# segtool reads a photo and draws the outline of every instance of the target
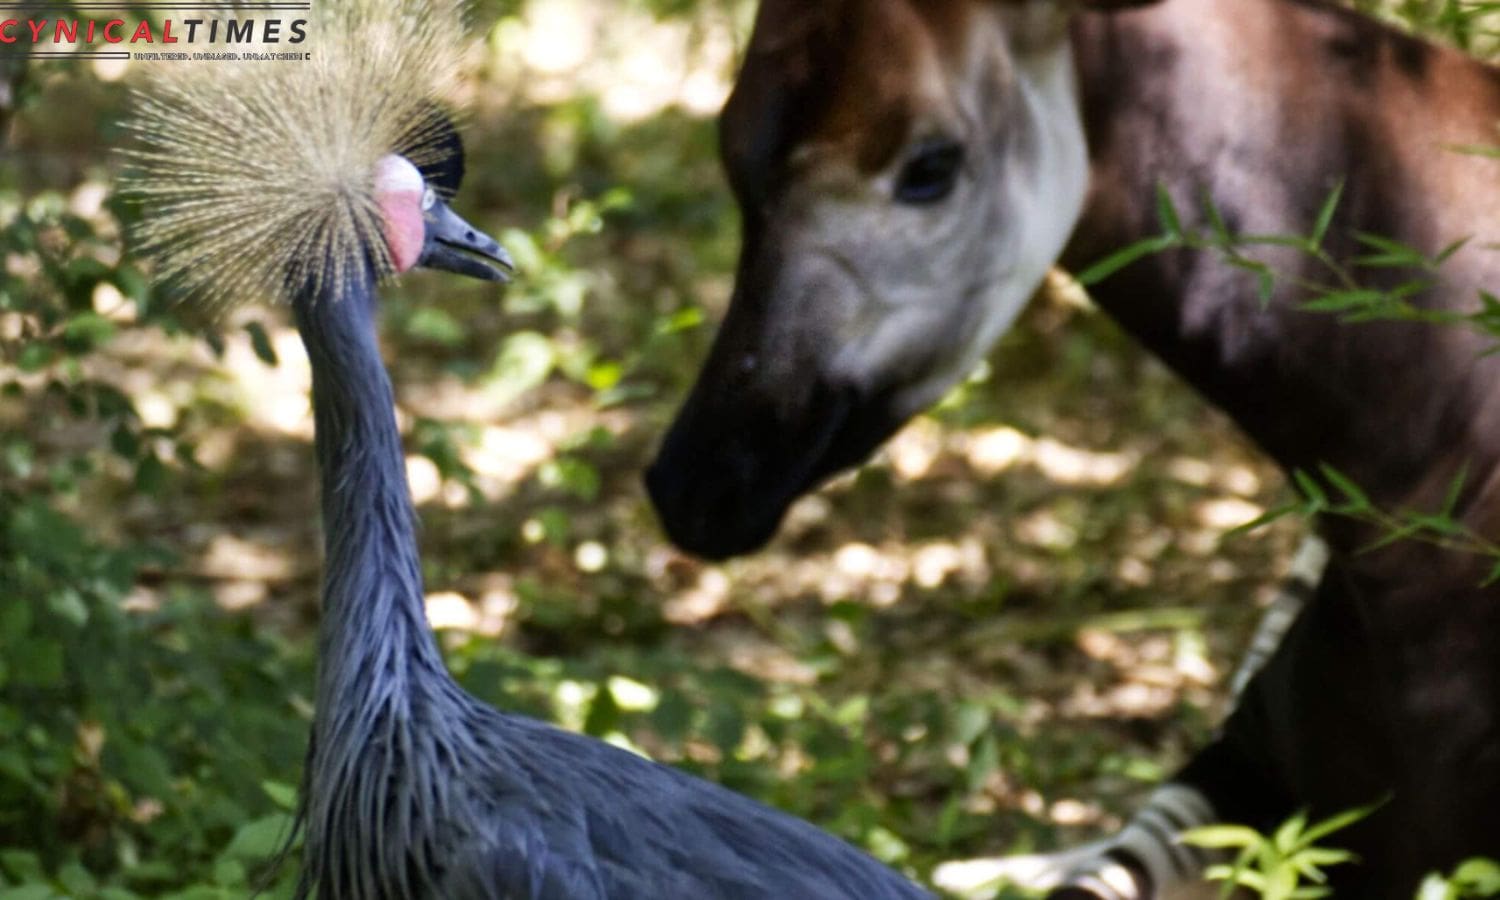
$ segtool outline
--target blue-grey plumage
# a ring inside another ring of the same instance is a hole
[[[311,362],[326,549],[316,713],[304,784],[305,867],[299,893],[334,900],[500,900],[635,900],[775,898],[921,898],[929,894],[849,844],[750,799],[598,741],[493,709],[469,696],[451,679],[426,621],[415,525],[390,383],[377,344],[376,252],[333,285],[324,279],[292,298],[297,322]],[[428,210],[424,246],[433,246],[433,228],[449,228],[462,248],[498,259],[489,239]],[[482,275],[438,254],[423,253],[420,262]],[[393,246],[386,255],[399,260],[406,252]]]

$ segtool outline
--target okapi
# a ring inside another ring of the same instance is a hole
[[[1344,189],[1324,245],[1331,257],[1352,266],[1364,232],[1430,251],[1470,238],[1436,273],[1372,269],[1387,287],[1423,274],[1431,285],[1412,301],[1432,310],[1474,311],[1481,288],[1500,285],[1499,159],[1452,149],[1496,143],[1500,71],[1321,0],[762,0],[746,59],[721,119],[722,159],[744,219],[743,247],[733,299],[701,374],[646,478],[668,535],[686,550],[714,559],[752,551],[772,536],[790,502],[858,462],[965,374],[1011,323],[1054,261],[1074,269],[1160,231],[1154,194],[1168,191],[1190,228],[1206,227],[1205,196],[1235,233],[1308,234],[1335,187]],[[1361,553],[1376,536],[1370,528],[1331,518],[1319,524],[1332,556],[1313,594],[1221,730],[1112,846],[1107,877],[1085,877],[1069,890],[1106,896],[1158,896],[1194,866],[1180,847],[1141,848],[1140,833],[1212,819],[1269,828],[1302,807],[1319,816],[1385,800],[1364,822],[1334,837],[1363,858],[1333,871],[1335,888],[1348,897],[1411,897],[1421,876],[1474,855],[1500,855],[1500,589],[1486,587],[1482,560],[1408,539]],[[1452,515],[1481,536],[1500,533],[1500,362],[1469,329],[1397,322],[1350,325],[1304,309],[1296,281],[1323,275],[1306,255],[1272,247],[1259,257],[1285,276],[1267,301],[1253,279],[1212,254],[1178,250],[1141,258],[1094,286],[1093,297],[1111,316],[1237,423],[1287,472],[1329,464],[1356,482],[1383,509],[1435,510],[1463,471]]]

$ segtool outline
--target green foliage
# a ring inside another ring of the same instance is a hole
[[[1223,882],[1221,897],[1229,897],[1236,888],[1246,889],[1266,900],[1309,900],[1330,895],[1326,869],[1336,865],[1357,864],[1358,859],[1346,850],[1325,846],[1325,840],[1368,817],[1383,804],[1379,803],[1344,812],[1311,824],[1305,812],[1294,815],[1268,836],[1251,828],[1233,825],[1215,825],[1190,830],[1180,838],[1184,843],[1209,850],[1234,852],[1233,861],[1210,866],[1208,880]],[[1465,861],[1447,876],[1435,873],[1424,879],[1416,894],[1416,900],[1452,900],[1500,896],[1500,863],[1478,858]]]
[[[1356,858],[1348,851],[1319,845],[1320,841],[1364,819],[1378,808],[1378,804],[1339,814],[1311,825],[1305,812],[1294,815],[1269,836],[1244,826],[1216,825],[1191,830],[1181,837],[1185,843],[1208,849],[1238,851],[1232,863],[1211,866],[1207,874],[1209,880],[1225,882],[1221,897],[1228,898],[1236,887],[1250,889],[1266,900],[1308,900],[1329,895],[1332,891],[1325,886],[1328,867],[1354,862]]]
[[[1469,52],[1492,57],[1497,48],[1497,19],[1500,15],[1500,4],[1489,0],[1354,0],[1352,5],[1363,11],[1388,18],[1411,29],[1452,43]]]
[[[1343,187],[1337,187],[1327,197],[1308,235],[1232,233],[1211,197],[1201,197],[1204,227],[1184,228],[1182,216],[1166,188],[1158,188],[1157,214],[1162,233],[1121,248],[1086,268],[1077,278],[1085,285],[1096,284],[1144,257],[1175,250],[1210,253],[1228,265],[1254,276],[1264,305],[1279,288],[1290,287],[1305,297],[1300,307],[1308,311],[1332,314],[1346,322],[1399,321],[1468,327],[1500,341],[1500,300],[1486,290],[1476,291],[1480,309],[1472,313],[1425,309],[1411,301],[1432,287],[1435,274],[1470,242],[1465,237],[1432,254],[1379,235],[1356,233],[1353,237],[1364,251],[1343,263],[1324,250],[1324,242],[1342,197]],[[1255,251],[1266,248],[1290,249],[1315,261],[1327,273],[1323,278],[1294,275],[1256,256]],[[1373,272],[1403,272],[1408,276],[1394,284],[1376,283],[1368,276]]]
[[[132,398],[98,366],[99,359],[122,338],[146,328],[172,334],[181,329],[174,317],[157,307],[141,271],[120,252],[120,231],[129,211],[109,205],[93,211],[28,168],[26,156],[13,155],[0,168],[0,531],[0,785],[0,897],[167,897],[192,884],[191,896],[243,896],[271,853],[244,837],[246,824],[276,814],[283,779],[294,776],[302,753],[306,717],[293,686],[309,679],[308,655],[259,632],[247,618],[223,614],[191,580],[168,576],[180,562],[168,549],[106,531],[89,514],[101,504],[168,500],[177,482],[195,472],[194,446],[174,429],[146,426]],[[119,102],[120,93],[90,82],[72,65],[58,67],[53,78],[12,79],[23,113],[38,116],[40,94],[61,84],[97,87],[100,102]],[[256,351],[273,357],[263,331],[252,332]],[[77,172],[79,182],[97,182],[103,172]],[[99,495],[113,481],[115,498]]]
[[[1470,859],[1461,864],[1447,877],[1434,873],[1425,879],[1417,895],[1417,900],[1459,900],[1500,896],[1500,863],[1486,859]]]
[[[1453,257],[1470,243],[1468,238],[1457,240],[1433,254],[1378,235],[1357,233],[1352,236],[1362,251],[1347,262],[1334,258],[1324,246],[1344,192],[1341,184],[1324,200],[1308,234],[1239,234],[1231,232],[1211,197],[1202,197],[1202,227],[1188,227],[1166,187],[1157,190],[1157,217],[1161,233],[1119,249],[1086,268],[1077,278],[1085,285],[1096,284],[1147,256],[1175,250],[1207,253],[1255,278],[1262,304],[1268,304],[1277,291],[1288,288],[1300,295],[1299,307],[1305,311],[1333,315],[1349,325],[1380,321],[1398,321],[1472,329],[1495,342],[1486,355],[1500,353],[1500,299],[1486,289],[1477,290],[1476,310],[1468,312],[1429,309],[1412,302],[1434,286],[1434,278]],[[1377,535],[1363,550],[1370,552],[1406,539],[1488,559],[1492,565],[1484,585],[1500,582],[1500,545],[1455,517],[1468,474],[1462,467],[1452,481],[1440,508],[1433,510],[1386,509],[1374,502],[1355,480],[1324,462],[1316,474],[1298,470],[1291,474],[1302,499],[1278,507],[1231,531],[1240,534],[1294,513],[1309,518],[1325,514],[1371,526]],[[1316,262],[1327,278],[1290,274],[1254,254],[1264,248],[1289,249]],[[1401,272],[1404,276],[1394,284],[1368,279],[1370,272]]]

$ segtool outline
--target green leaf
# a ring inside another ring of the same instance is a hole
[[[63,620],[76,627],[81,627],[87,624],[90,614],[88,607],[83,598],[75,588],[66,587],[49,596],[47,604],[49,610]]]
[[[296,787],[281,782],[271,781],[262,781],[261,787],[265,794],[278,806],[289,811],[294,811],[298,805],[298,792]]]
[[[581,500],[591,502],[597,499],[602,483],[601,475],[596,467],[585,460],[571,456],[564,456],[545,464],[540,472],[542,484],[560,489]]]
[[[980,792],[990,777],[1000,770],[1001,765],[999,744],[993,732],[981,736],[972,748],[966,772],[966,783],[970,793]]]
[[[134,487],[140,493],[151,496],[159,495],[165,485],[167,478],[166,468],[159,458],[153,453],[147,453],[138,461],[134,481]]]
[[[1344,191],[1345,183],[1341,178],[1326,200],[1317,217],[1311,234],[1308,239],[1309,246],[1313,248],[1320,248],[1327,234],[1337,210]]]
[[[275,367],[279,365],[279,359],[275,349],[263,325],[257,321],[253,321],[246,324],[245,329],[250,338],[253,352],[266,366]]]
[[[1077,281],[1086,286],[1095,285],[1142,258],[1181,246],[1180,239],[1172,235],[1163,235],[1142,240],[1118,251],[1093,264],[1077,275]]]
[[[1359,553],[1369,553],[1400,542],[1420,533],[1423,527],[1419,522],[1407,522],[1398,527],[1390,528],[1386,533],[1358,550]]]
[[[991,711],[982,704],[973,702],[960,702],[956,711],[952,727],[952,737],[955,742],[967,746],[978,738],[992,729],[994,720]]]
[[[1159,183],[1156,189],[1156,207],[1158,220],[1166,235],[1176,238],[1184,237],[1184,230],[1180,216],[1165,184]]]
[[[57,872],[57,881],[73,896],[90,895],[97,891],[97,881],[90,872],[76,861],[70,861],[62,865]]]
[[[1471,242],[1472,237],[1464,237],[1453,242],[1439,252],[1432,260],[1434,264],[1441,265],[1445,263]]]
[[[705,317],[703,309],[697,306],[689,306],[676,311],[659,322],[656,327],[657,334],[662,335],[677,334],[698,328],[703,324]]]
[[[86,353],[107,342],[115,334],[115,324],[108,319],[91,311],[74,315],[63,328],[63,338],[69,349],[76,353]]]
[[[1346,828],[1368,817],[1389,802],[1389,798],[1383,798],[1376,802],[1340,813],[1318,822],[1307,829],[1303,836],[1303,845],[1312,845],[1324,837]]]
[[[1500,582],[1500,560],[1497,560],[1494,566],[1487,575],[1481,587],[1491,587]]]
[[[1345,512],[1352,512],[1365,510],[1371,508],[1372,504],[1368,496],[1354,481],[1332,466],[1326,463],[1321,463],[1319,467],[1322,474],[1332,486],[1342,493],[1354,508],[1345,510]]]
[[[1294,861],[1308,876],[1321,880],[1321,872],[1316,871],[1320,868],[1350,861],[1354,858],[1354,854],[1346,850],[1334,848],[1311,846],[1305,848],[1296,854]]]
[[[1235,238],[1228,227],[1220,209],[1205,188],[1202,196],[1204,209],[1209,221],[1210,227],[1216,239],[1223,245],[1228,245],[1234,242]]]
[[[237,887],[246,884],[247,874],[244,864],[240,860],[224,858],[219,860],[214,866],[213,879],[216,884],[226,887]]]
[[[52,364],[56,357],[56,352],[51,345],[38,341],[34,341],[23,346],[17,358],[16,364],[21,371],[27,373],[35,373]]]
[[[508,402],[541,385],[551,373],[557,360],[552,343],[546,336],[535,332],[523,331],[509,335],[506,339],[489,376],[487,387],[503,402]]]
[[[247,823],[239,828],[223,853],[224,858],[253,861],[269,858],[279,851],[292,832],[294,820],[291,815],[278,812]]]
[[[39,688],[51,688],[62,684],[65,672],[65,663],[63,647],[58,641],[44,638],[37,638],[20,643],[10,651],[9,658],[13,679],[16,683]]]
[[[1327,493],[1321,485],[1307,472],[1301,469],[1293,471],[1293,479],[1299,489],[1307,498],[1311,507],[1315,509],[1326,509],[1329,505]]]
[[[1450,483],[1438,516],[1449,517],[1455,512],[1468,478],[1469,465],[1467,461],[1461,466]]]
[[[1212,825],[1192,829],[1184,832],[1179,837],[1179,842],[1193,846],[1211,849],[1246,848],[1258,846],[1264,838],[1256,831],[1246,826],[1232,825]]]
[[[1284,856],[1301,845],[1299,839],[1305,828],[1307,821],[1307,815],[1305,811],[1300,811],[1281,824],[1271,838],[1271,842]]]
[[[28,602],[18,602],[13,596],[6,602],[0,604],[0,644],[16,644],[29,633],[33,620],[33,610]]]
[[[140,453],[141,445],[139,434],[125,422],[121,422],[112,432],[110,442],[112,450],[123,459],[134,461]]]
[[[1366,310],[1384,300],[1385,294],[1380,291],[1362,288],[1336,291],[1324,294],[1312,300],[1303,303],[1300,308],[1306,311],[1329,313],[1342,313],[1359,310]]]
[[[1455,870],[1450,880],[1463,891],[1465,896],[1486,897],[1500,895],[1500,863],[1490,859],[1474,858],[1461,863]]]
[[[22,881],[41,881],[45,879],[45,871],[37,854],[29,851],[17,849],[0,850],[0,867],[13,878]]]
[[[0,900],[52,900],[61,897],[46,884],[31,883],[8,889],[0,889]]]
[[[1355,257],[1354,264],[1375,268],[1399,267],[1430,268],[1429,259],[1419,250],[1383,236],[1361,232],[1356,234],[1356,239],[1363,245],[1378,252]]]
[[[456,346],[462,343],[467,332],[462,324],[446,311],[436,307],[425,306],[415,310],[405,324],[404,331],[413,338],[448,347]]]

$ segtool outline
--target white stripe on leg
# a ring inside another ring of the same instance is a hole
[[[1252,638],[1251,643],[1231,681],[1231,695],[1236,703],[1251,679],[1265,664],[1275,652],[1306,602],[1316,590],[1330,557],[1329,547],[1321,538],[1313,535],[1304,538],[1290,566],[1290,570],[1263,616]]]
[[[1142,900],[1172,896],[1179,886],[1200,883],[1207,860],[1202,851],[1175,842],[1180,832],[1215,822],[1213,809],[1202,793],[1185,785],[1169,783],[1157,789],[1124,828],[1114,836],[1063,852],[944,864],[933,873],[936,886],[960,896],[993,896],[994,889],[1004,884],[1028,890],[1074,889],[1105,900]]]

